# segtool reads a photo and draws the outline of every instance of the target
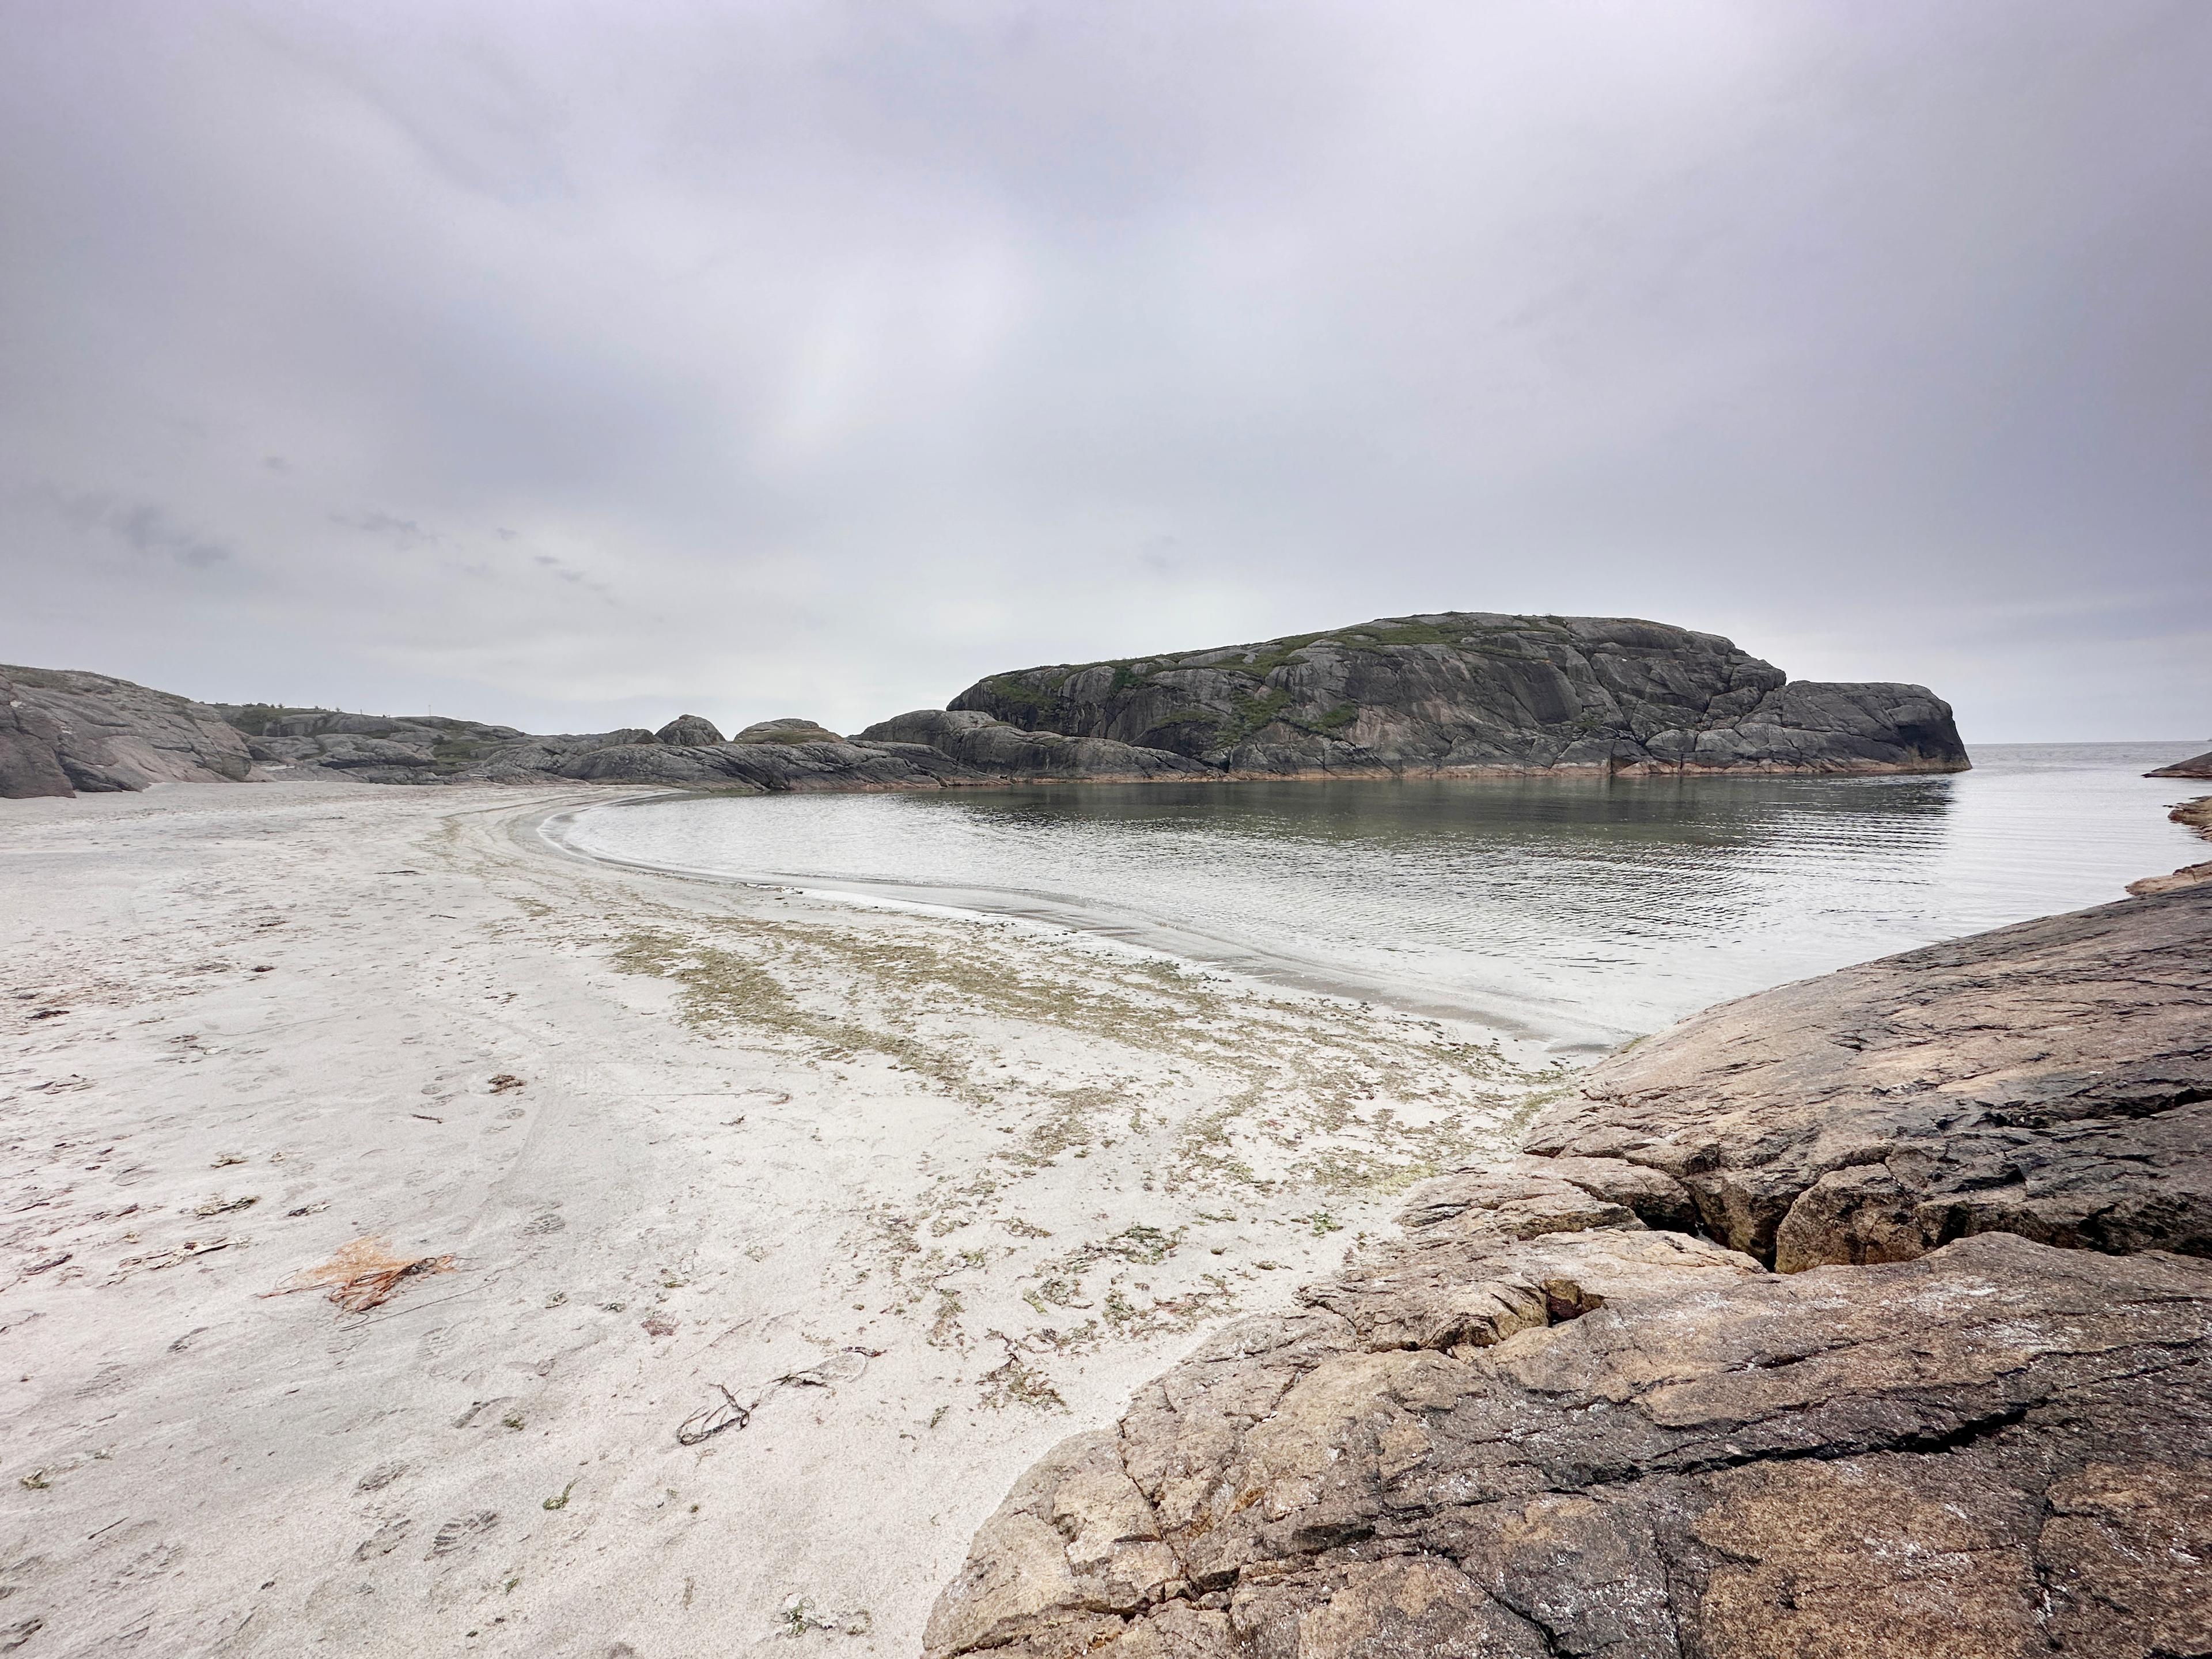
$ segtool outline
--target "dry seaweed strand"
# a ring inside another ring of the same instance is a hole
[[[451,1254],[404,1259],[392,1253],[387,1241],[380,1235],[366,1235],[341,1246],[328,1262],[297,1272],[264,1297],[283,1295],[325,1287],[331,1300],[346,1312],[362,1314],[385,1303],[410,1279],[454,1271],[455,1259]]]
[[[750,1418],[750,1411],[737,1401],[725,1385],[711,1384],[722,1397],[722,1402],[703,1409],[685,1420],[677,1430],[677,1439],[681,1445],[696,1444],[727,1428],[744,1426]]]
[[[838,1382],[854,1381],[864,1372],[869,1360],[885,1352],[852,1345],[828,1356],[815,1366],[785,1373],[755,1389],[749,1404],[741,1401],[724,1385],[716,1382],[709,1384],[721,1397],[720,1401],[710,1405],[692,1414],[679,1425],[675,1435],[680,1445],[695,1445],[731,1427],[744,1428],[769,1397],[781,1388],[830,1387]]]

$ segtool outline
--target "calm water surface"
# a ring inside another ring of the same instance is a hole
[[[1977,770],[1954,776],[1863,779],[1565,780],[1053,787],[921,794],[665,799],[582,811],[555,832],[576,850],[624,862],[1055,921],[1279,981],[1474,1019],[1576,1053],[1659,1028],[1711,1002],[1915,945],[2121,897],[2125,882],[2203,857],[2203,843],[2165,819],[2164,806],[2198,791],[2139,774],[2203,747],[2187,743],[1976,747]]]

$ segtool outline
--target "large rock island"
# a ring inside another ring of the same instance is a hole
[[[1403,1234],[1304,1292],[1304,1312],[1234,1322],[1139,1396],[1117,1427],[1067,1440],[1018,1482],[939,1602],[927,1638],[932,1654],[1113,1659],[1757,1658],[1823,1655],[1962,1659],[2065,1653],[2112,1659],[2174,1659],[2212,1651],[2212,887],[2202,884],[1909,953],[1726,1005],[1602,1064],[1535,1121],[1515,1164],[1446,1176],[1414,1194]]]
[[[338,773],[370,784],[586,781],[742,793],[933,789],[1042,781],[1137,782],[1253,777],[1731,773],[1833,774],[1964,770],[1969,763],[1948,704],[1919,685],[1799,683],[1718,636],[1644,621],[1446,612],[1389,619],[1245,646],[991,675],[939,709],[913,710],[845,738],[801,718],[760,721],[726,740],[708,720],[684,714],[660,726],[549,737],[453,717],[391,716],[256,704],[210,706],[95,674],[0,668],[0,795],[139,787],[163,779],[266,776],[280,771]]]
[[[1947,703],[1917,684],[1798,683],[1720,636],[1641,620],[1446,612],[1397,617],[1247,645],[992,675],[950,703],[1027,730],[1171,751],[1231,774],[1516,774],[1547,771],[1855,773],[1956,771],[1970,764]]]

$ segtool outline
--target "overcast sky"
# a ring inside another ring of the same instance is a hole
[[[1637,615],[1723,632],[1800,678],[1917,679],[1954,700],[1969,741],[2212,735],[2212,7],[2203,0],[1911,4],[1211,0],[817,3],[0,1],[0,660],[91,668],[204,696],[471,714],[547,730],[803,714],[847,731],[1009,667],[1224,642],[1439,608]]]

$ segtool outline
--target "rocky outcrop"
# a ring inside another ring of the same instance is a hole
[[[542,775],[593,781],[749,793],[896,790],[935,787],[975,781],[948,757],[919,746],[862,745],[841,738],[799,742],[745,739],[712,745],[685,746],[610,744],[569,755],[547,755],[538,762]]]
[[[75,790],[58,757],[62,728],[42,708],[26,701],[7,670],[0,670],[0,799],[74,795]]]
[[[1474,1237],[1410,1244],[1526,1312],[1508,1337],[1435,1346],[1370,1338],[1332,1311],[1234,1324],[1142,1395],[1117,1429],[1066,1441],[1018,1482],[935,1607],[925,1639],[931,1654],[1218,1659],[1595,1656],[1622,1659],[1835,1654],[1986,1659],[2061,1650],[2111,1656],[2197,1654],[2212,1624],[2212,1273],[2160,1254],[2114,1259],[1984,1235],[1907,1263],[1778,1276],[1662,1236],[1609,1229],[1508,1244]],[[1677,1270],[1644,1259],[1674,1247],[1692,1259]]]
[[[1141,1395],[1115,1428],[1066,1441],[1018,1481],[939,1601],[925,1638],[930,1654],[1224,1659],[1601,1656],[1607,1659],[1767,1659],[1768,1655],[2171,1656],[2212,1652],[2212,1263],[2205,1261],[2212,896],[2200,890],[2007,929],[1729,1004],[1600,1066],[1531,1133],[1532,1155],[1431,1182],[1405,1212],[1405,1233],[1304,1292],[1304,1311],[1234,1323]]]
[[[245,781],[252,775],[252,761],[244,740],[211,707],[120,679],[82,672],[0,666],[0,796],[65,795],[82,792],[138,791],[160,781]]]
[[[848,739],[810,720],[799,717],[786,717],[754,723],[742,729],[730,741],[740,744],[775,743],[789,744],[813,743],[843,743]]]
[[[689,747],[716,744],[723,740],[719,729],[710,721],[702,717],[692,714],[684,714],[671,721],[654,733],[655,740],[667,745]]]
[[[980,713],[1025,729],[1170,751],[1237,775],[1754,772],[1848,773],[1956,771],[1969,765],[1948,705],[1919,685],[1798,684],[1719,636],[1644,621],[1454,612],[1408,616],[1249,645],[993,675],[954,698],[951,710]]]
[[[754,793],[825,787],[934,787],[931,767],[951,775],[959,769],[939,757],[907,757],[861,749],[808,721],[779,721],[749,728],[727,743],[703,716],[681,715],[655,732],[634,727],[593,734],[532,735],[514,728],[441,717],[380,717],[326,711],[251,708],[227,708],[226,714],[247,732],[253,757],[270,766],[335,771],[374,783],[501,782],[535,783],[568,780]],[[781,735],[760,736],[769,726]]]
[[[2144,775],[2155,778],[2212,779],[2212,750],[2152,770]]]
[[[1947,705],[1920,686],[1796,684],[1718,636],[1637,621],[1438,613],[1213,651],[991,676],[941,709],[906,713],[848,738],[799,717],[755,722],[725,741],[711,720],[685,714],[659,729],[549,737],[455,718],[368,715],[264,705],[204,707],[109,680],[85,707],[121,710],[117,687],[146,703],[118,714],[119,732],[161,730],[138,748],[84,762],[86,776],[118,779],[145,773],[149,756],[178,757],[179,735],[196,720],[219,735],[185,775],[245,775],[244,766],[337,773],[368,783],[588,781],[742,792],[915,789],[1066,781],[1152,781],[1231,776],[1717,772],[1836,773],[1959,770],[1968,765]],[[62,752],[25,725],[44,717],[36,708],[0,730],[0,788],[51,788],[40,755]]]
[[[252,757],[272,769],[324,769],[378,783],[585,781],[747,793],[990,787],[1037,781],[1148,781],[1167,775],[1213,776],[1210,769],[1181,756],[1104,741],[1028,733],[984,715],[925,711],[899,717],[849,739],[803,718],[756,722],[725,741],[703,717],[684,715],[655,732],[636,730],[560,737],[537,737],[510,728],[436,717],[380,717],[321,711],[234,707],[224,712],[246,732]]]
[[[2160,1249],[2212,1255],[2212,889],[2199,888],[2042,920],[1901,955],[1722,1005],[1592,1068],[1577,1091],[1538,1117],[1525,1144],[1532,1152],[1623,1163],[1680,1185],[1706,1234],[1787,1272],[1818,1264],[1905,1259],[1970,1233],[2002,1230],[2057,1245],[2115,1251]]]
[[[382,784],[441,782],[478,774],[518,744],[562,745],[651,739],[646,732],[612,733],[592,738],[532,738],[515,728],[447,717],[380,716],[336,711],[257,704],[220,706],[222,716],[245,735],[252,758],[271,771],[320,770],[343,774],[361,781]]]
[[[2134,896],[2145,896],[2172,891],[2212,881],[2212,861],[2204,861],[2181,867],[2169,874],[2143,878],[2128,884],[2127,890]],[[2170,819],[2190,829],[2201,836],[2212,840],[2212,795],[2181,803],[2169,811]]]
[[[863,743],[921,745],[948,757],[974,773],[999,780],[1077,779],[1097,781],[1149,781],[1166,778],[1212,776],[1212,769],[1201,763],[1176,753],[1097,738],[1067,737],[1054,732],[1029,732],[984,713],[926,710],[907,714],[870,727],[859,735]]]

